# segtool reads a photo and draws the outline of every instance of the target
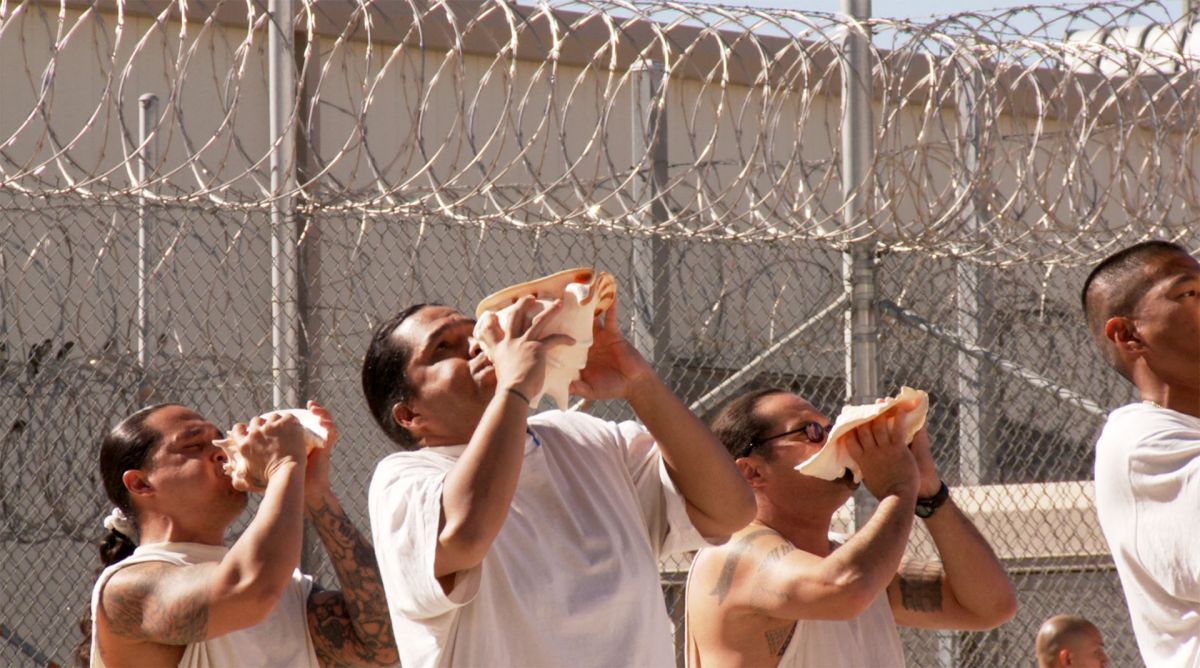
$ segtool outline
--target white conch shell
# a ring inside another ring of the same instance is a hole
[[[477,319],[482,323],[486,312],[494,312],[503,331],[509,332],[516,301],[527,295],[535,296],[539,305],[538,313],[556,299],[563,299],[562,310],[545,327],[544,334],[565,334],[572,337],[576,343],[569,346],[558,346],[549,353],[545,380],[542,389],[529,399],[535,408],[543,396],[549,396],[561,410],[568,407],[570,382],[579,378],[580,372],[586,365],[588,350],[592,343],[593,323],[597,313],[604,311],[614,302],[616,291],[616,280],[606,272],[597,272],[589,268],[576,268],[510,287],[493,294],[481,301],[476,310]],[[490,355],[487,344],[480,338],[477,325],[475,335],[485,354]]]
[[[250,463],[244,455],[244,445],[231,438],[212,441],[214,445],[222,449],[226,455],[226,461],[223,465],[225,473],[233,479],[234,485],[240,489],[259,487],[254,481],[264,478],[263,471],[251,470]],[[318,447],[324,447],[328,434],[326,429],[320,425],[320,420],[312,411],[305,409],[283,409],[262,414],[264,418],[274,413],[289,414],[297,418],[304,430],[306,453]]]
[[[906,439],[909,443],[924,425],[927,417],[929,401],[927,392],[904,386],[896,396],[879,403],[844,407],[838,416],[822,449],[794,468],[802,473],[827,480],[835,480],[844,475],[847,468],[852,472],[855,482],[861,481],[862,475],[861,470],[847,452],[842,441],[843,437],[857,427],[870,422],[898,404],[916,402],[915,407],[903,416]]]

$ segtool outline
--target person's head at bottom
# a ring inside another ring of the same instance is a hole
[[[1038,632],[1035,644],[1039,668],[1104,668],[1108,666],[1109,660],[1105,652],[1104,643],[1099,629],[1085,618],[1074,615],[1057,615],[1045,621]]]

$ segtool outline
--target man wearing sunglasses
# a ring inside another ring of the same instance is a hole
[[[1004,570],[984,538],[954,504],[934,465],[925,428],[908,444],[897,416],[913,407],[903,405],[849,434],[843,443],[862,471],[863,483],[880,504],[871,519],[851,537],[830,533],[833,515],[852,495],[857,486],[850,473],[835,481],[823,480],[797,472],[794,467],[821,450],[831,422],[806,400],[780,389],[748,393],[729,402],[712,424],[757,498],[757,518],[723,546],[703,549],[694,559],[687,588],[688,660],[692,668],[726,665],[785,666],[904,666],[904,657],[896,625],[943,629],[982,630],[993,628],[1013,617],[1016,606],[1015,593]],[[923,519],[941,557],[942,564],[902,561],[915,516]]]

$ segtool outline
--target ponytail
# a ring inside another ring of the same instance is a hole
[[[147,418],[158,409],[169,404],[161,404],[141,409],[123,420],[104,437],[100,447],[99,462],[102,481],[109,499],[116,507],[103,523],[107,530],[98,547],[101,563],[97,576],[104,569],[132,555],[136,547],[136,516],[133,512],[128,490],[124,487],[123,476],[125,471],[138,469],[143,466],[161,435],[146,425]],[[89,666],[93,623],[89,599],[79,623],[82,638],[73,653],[78,666]]]

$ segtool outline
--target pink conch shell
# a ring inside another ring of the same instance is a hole
[[[596,315],[609,307],[616,298],[616,280],[606,272],[597,272],[590,268],[576,268],[510,287],[495,293],[481,301],[476,310],[476,316],[482,324],[484,313],[494,313],[504,331],[509,332],[515,303],[526,295],[533,295],[540,304],[539,312],[556,299],[563,299],[563,308],[545,328],[545,334],[567,334],[575,340],[574,345],[557,347],[549,354],[546,376],[542,390],[530,398],[532,406],[537,407],[542,397],[548,395],[560,409],[567,409],[570,383],[578,378],[587,361],[587,353],[592,343],[592,327]],[[492,352],[479,337],[477,330],[475,337],[488,355]]]
[[[241,489],[252,489],[260,486],[252,481],[261,480],[264,476],[262,471],[251,470],[250,464],[243,452],[244,446],[231,437],[213,441],[214,445],[222,449],[226,455],[226,461],[223,466],[225,473],[231,477],[235,486]],[[263,414],[263,418],[273,413],[292,414],[298,419],[305,432],[306,451],[310,452],[316,447],[324,447],[327,436],[327,430],[321,426],[319,417],[307,409],[283,409]]]
[[[925,425],[929,401],[927,392],[904,386],[896,396],[879,403],[844,407],[838,416],[822,449],[794,468],[802,473],[827,480],[835,480],[844,475],[848,468],[852,473],[856,483],[862,480],[861,470],[847,452],[841,439],[855,428],[875,420],[888,410],[898,404],[916,404],[912,410],[904,414],[906,439],[910,442],[916,434]]]

